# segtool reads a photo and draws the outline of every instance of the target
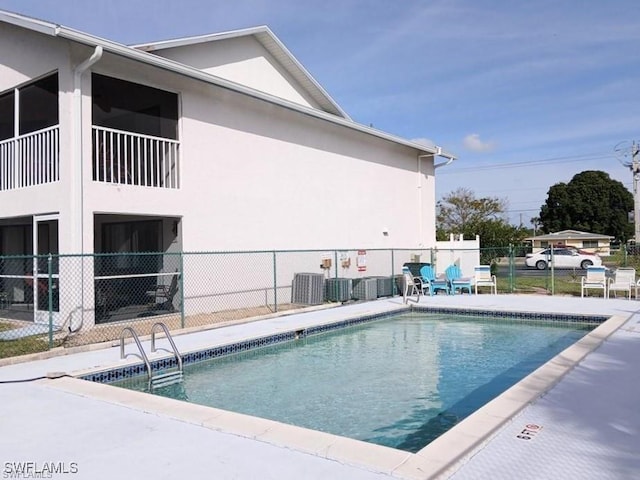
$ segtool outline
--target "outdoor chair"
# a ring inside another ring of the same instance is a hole
[[[407,303],[409,299],[409,296],[417,295],[417,301],[419,301],[420,296],[423,292],[422,287],[422,283],[419,277],[414,277],[408,267],[403,267],[402,271],[403,277],[404,288],[403,289],[403,299],[404,303]]]
[[[599,289],[603,291],[603,297],[608,299],[606,271],[606,267],[602,266],[588,266],[586,270],[586,276],[581,278],[581,297],[584,297],[588,289]]]
[[[462,271],[458,265],[453,264],[446,268],[445,273],[446,278],[449,283],[450,293],[455,295],[457,289],[462,293],[466,289],[470,295],[471,294],[472,282],[472,278],[468,277],[463,277]]]
[[[610,298],[612,290],[615,297],[615,292],[620,291],[628,293],[628,298],[631,299],[632,293],[632,289],[636,289],[636,299],[637,297],[636,272],[634,268],[628,267],[623,267],[617,269],[614,273],[614,278],[609,278],[608,289],[608,295]]]
[[[450,285],[446,278],[436,276],[435,272],[432,266],[421,266],[420,273],[420,277],[424,294],[428,288],[430,296],[432,296],[440,291],[443,291],[448,294],[450,293]]]
[[[161,284],[157,285],[155,291],[154,290],[155,303],[160,306],[161,309],[169,311],[174,311],[173,300],[178,291],[178,280],[179,274],[176,269],[176,273],[172,275],[171,281],[169,285]]]
[[[9,308],[11,304],[9,293],[4,291],[0,291],[0,310],[5,310]]]
[[[478,287],[490,287],[490,292],[497,295],[497,285],[496,276],[491,273],[491,267],[488,265],[481,265],[474,267],[474,276],[475,294],[478,294]]]

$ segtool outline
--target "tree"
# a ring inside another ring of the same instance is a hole
[[[507,255],[509,245],[520,244],[526,235],[526,229],[509,224],[506,218],[506,201],[495,197],[476,198],[472,190],[460,188],[443,197],[437,204],[437,237],[444,240],[451,233],[461,233],[468,238],[475,238],[476,234],[480,236],[481,251],[481,262],[486,263],[492,263],[498,257]]]
[[[492,197],[480,198],[476,198],[474,192],[468,189],[463,188],[459,188],[454,191],[444,196],[437,204],[437,228],[446,234],[451,233],[463,233],[468,226],[476,225],[484,221],[492,219],[496,220],[500,219],[504,220],[506,208],[506,204],[505,200]]]
[[[600,171],[584,171],[574,176],[569,183],[559,183],[554,185],[549,189],[547,199],[540,211],[541,230],[547,233],[570,229],[614,236],[616,240],[624,242],[632,236],[634,229],[628,218],[629,212],[633,210],[634,204],[633,196],[624,186],[621,182],[611,179],[607,173]]]

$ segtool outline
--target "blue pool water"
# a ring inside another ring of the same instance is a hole
[[[413,452],[417,451],[586,334],[593,326],[573,323],[539,322],[444,315],[412,312],[327,333],[186,366],[184,383],[153,390],[155,394],[270,419]],[[129,388],[148,391],[147,378],[142,376],[115,384]]]

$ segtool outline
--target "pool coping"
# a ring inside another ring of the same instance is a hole
[[[49,387],[127,407],[144,412],[165,416],[213,430],[236,435],[303,452],[331,460],[406,479],[449,477],[470,456],[488,442],[517,414],[551,389],[584,358],[624,324],[631,317],[619,315],[601,315],[609,318],[578,341],[547,362],[518,383],[462,421],[446,433],[415,454],[361,441],[251,416],[193,404],[73,378],[61,378],[54,380],[41,380]],[[96,368],[71,373],[75,376],[81,376]],[[467,307],[451,309],[469,311],[477,309]],[[399,307],[390,311],[402,311],[407,307]],[[487,311],[486,307],[477,311]]]

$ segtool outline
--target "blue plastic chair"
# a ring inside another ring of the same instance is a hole
[[[428,287],[430,296],[438,293],[438,291],[443,291],[448,294],[450,293],[450,289],[449,282],[444,278],[437,278],[432,266],[421,266],[420,273],[420,279],[422,282],[422,289],[424,293]]]
[[[471,294],[472,284],[472,278],[467,277],[463,277],[462,271],[458,265],[454,264],[448,267],[445,271],[445,275],[450,285],[451,294],[455,294],[458,289],[462,294],[464,290],[467,290],[469,294]]]

